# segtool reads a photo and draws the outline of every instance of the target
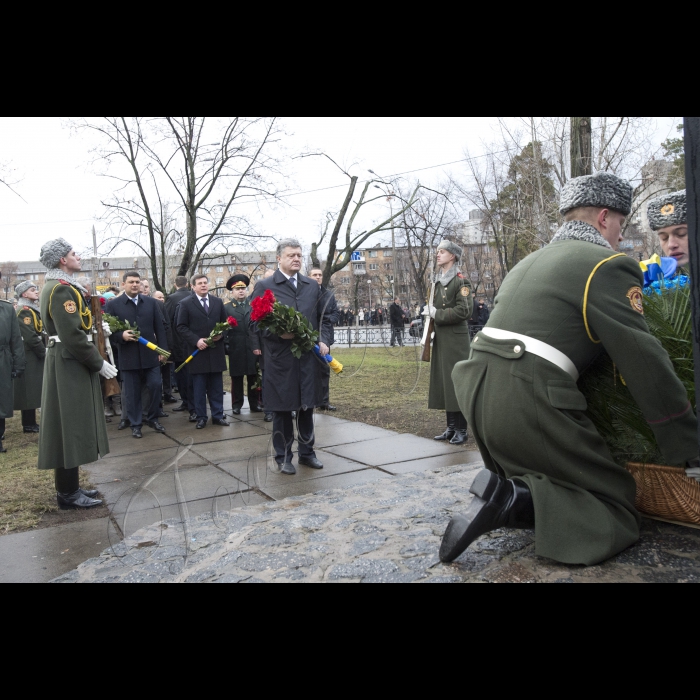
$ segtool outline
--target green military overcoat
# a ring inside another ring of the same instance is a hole
[[[109,448],[99,374],[104,362],[97,349],[86,337],[91,331],[89,309],[78,289],[65,282],[52,280],[46,283],[41,296],[41,309],[46,331],[50,338],[45,367],[42,401],[42,418],[39,445],[39,469],[48,470],[63,468],[72,469],[95,461],[109,454]],[[57,335],[61,342],[53,340]]]
[[[18,411],[31,410],[41,408],[41,402],[46,351],[41,314],[30,307],[25,306],[18,308],[17,314],[24,345],[26,360],[26,370],[24,376],[14,382],[14,409]]]
[[[241,377],[256,376],[258,372],[257,367],[258,359],[253,353],[253,347],[250,335],[250,317],[252,309],[248,299],[241,302],[232,301],[225,305],[225,311],[228,317],[234,317],[238,323],[237,327],[227,332],[226,343],[228,347],[230,377]]]
[[[0,419],[9,419],[13,417],[13,388],[12,371],[24,372],[26,364],[24,346],[17,318],[12,304],[0,299]]]
[[[527,340],[494,340],[481,332],[473,342],[472,357],[455,368],[454,377],[460,402],[488,468],[509,478],[519,477],[530,488],[536,508],[536,554],[567,564],[593,565],[605,561],[635,543],[639,537],[640,517],[635,508],[636,483],[628,472],[614,462],[605,443],[587,414],[587,402],[573,376],[548,360],[527,352]],[[650,334],[643,315],[643,277],[638,263],[623,255],[616,255],[591,226],[577,223],[544,249],[529,256],[506,277],[487,328],[501,329],[544,342],[568,357],[582,374],[604,349],[611,356],[655,433],[668,464],[681,465],[698,456],[697,421],[686,392],[661,344]],[[583,235],[599,244],[565,236],[579,236],[583,225]]]
[[[453,267],[447,274],[452,277],[444,286],[439,280],[436,286],[434,305],[437,309],[435,321],[435,336],[431,357],[431,376],[429,402],[429,409],[458,413],[460,409],[452,378],[452,372],[457,364],[468,359],[470,354],[470,335],[468,321],[473,312],[473,297],[470,283]]]

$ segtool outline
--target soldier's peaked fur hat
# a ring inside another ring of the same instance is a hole
[[[686,191],[684,190],[660,197],[650,202],[648,206],[648,216],[650,225],[653,231],[657,231],[669,227],[679,226],[687,224],[687,202]]]
[[[15,293],[18,299],[21,298],[24,293],[33,288],[38,288],[36,284],[30,281],[26,280],[18,284],[15,288]]]
[[[40,262],[49,270],[57,269],[61,259],[67,255],[73,250],[73,246],[62,238],[59,238],[48,242],[42,247],[40,257]]]
[[[630,183],[610,173],[601,172],[594,175],[580,177],[570,180],[562,190],[560,211],[563,216],[572,210],[582,207],[592,207],[609,209],[617,211],[627,216],[632,212],[633,188]]]
[[[444,250],[456,256],[457,260],[461,260],[463,253],[462,247],[452,242],[447,240],[443,240],[437,247],[438,250]]]
[[[230,292],[235,288],[241,289],[245,288],[247,289],[250,285],[251,280],[248,276],[240,274],[235,276],[231,277],[227,283],[226,287]]]

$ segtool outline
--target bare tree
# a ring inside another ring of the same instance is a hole
[[[15,286],[19,283],[18,272],[18,265],[13,262],[5,262],[0,265],[0,287],[4,292],[6,300],[9,299],[13,292]]]
[[[327,242],[328,254],[323,268],[324,273],[323,284],[328,287],[333,276],[344,269],[351,263],[353,254],[362,247],[370,239],[377,234],[391,230],[392,226],[415,201],[421,186],[419,182],[407,200],[397,197],[400,206],[388,219],[384,219],[361,233],[354,231],[358,216],[363,213],[365,208],[380,200],[386,199],[386,194],[371,196],[372,186],[392,184],[379,179],[373,179],[366,182],[358,199],[354,201],[355,194],[358,187],[359,177],[351,175],[326,154],[320,153],[311,153],[299,157],[326,157],[350,180],[344,203],[338,212],[329,212],[318,241],[313,243],[311,249],[311,258],[314,266],[321,267],[320,250]],[[341,231],[345,225],[344,241],[341,237]]]
[[[103,117],[80,119],[74,123],[77,128],[95,133],[99,136],[101,145],[95,150],[96,160],[106,166],[101,173],[118,181],[120,187],[111,201],[105,203],[107,221],[113,236],[105,241],[113,249],[126,243],[140,249],[150,260],[153,279],[157,288],[163,291],[165,279],[164,261],[175,253],[180,259],[178,275],[188,275],[196,270],[203,256],[224,255],[235,245],[248,245],[259,239],[245,215],[234,213],[233,206],[263,196],[275,198],[278,194],[273,178],[278,172],[278,162],[272,152],[280,134],[277,117]]]
[[[21,195],[13,188],[19,183],[16,174],[16,170],[12,167],[10,163],[4,162],[6,163],[0,162],[0,186],[9,189],[14,194],[22,199]]]

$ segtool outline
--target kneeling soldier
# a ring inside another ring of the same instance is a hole
[[[82,269],[80,260],[69,243],[61,238],[43,245],[40,262],[47,268],[46,283],[41,296],[41,312],[49,339],[42,398],[42,423],[39,442],[39,470],[54,470],[58,504],[61,509],[77,508],[81,509],[97,507],[103,503],[94,499],[98,492],[84,492],[79,486],[79,467],[96,461],[110,453],[99,374],[109,379],[117,377],[117,369],[103,360],[92,340],[92,316],[88,303],[89,295],[73,276]]]
[[[26,360],[26,370],[24,376],[15,380],[13,387],[14,391],[14,409],[21,412],[24,433],[40,433],[39,427],[36,421],[36,409],[41,408],[41,400],[46,352],[45,336],[41,316],[38,288],[32,282],[24,281],[14,289],[18,298],[17,313],[24,345]]]
[[[563,189],[561,211],[567,221],[549,246],[529,256],[506,277],[488,325],[474,340],[472,359],[457,366],[453,374],[461,407],[468,416],[487,469],[478,476],[471,490],[475,497],[466,516],[454,517],[445,536],[440,555],[443,562],[455,561],[478,537],[499,528],[536,528],[536,554],[570,565],[595,565],[619,553],[639,540],[640,517],[635,507],[636,486],[631,474],[614,462],[607,447],[586,413],[587,403],[576,382],[603,349],[612,357],[656,436],[668,465],[685,465],[698,458],[697,421],[686,392],[661,344],[650,334],[643,315],[642,270],[634,260],[616,253],[625,219],[631,212],[633,189],[627,182],[606,173],[571,180]]]
[[[651,228],[659,235],[659,240],[665,257],[676,259],[679,268],[687,268],[690,262],[687,215],[687,200],[685,190],[659,197],[648,204],[648,217]]]

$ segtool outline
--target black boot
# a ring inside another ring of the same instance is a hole
[[[535,528],[535,516],[534,505],[531,493],[523,481],[515,480],[508,480],[488,470],[483,470],[476,478],[470,491],[475,497],[466,515],[453,518],[444,536],[440,552],[440,560],[444,563],[453,563],[475,541],[480,537],[499,528],[530,529]]]
[[[61,510],[80,509],[89,509],[101,506],[104,503],[100,500],[96,500],[88,497],[80,490],[79,490],[72,494],[64,494],[58,493],[57,496],[58,505]]]
[[[456,433],[457,413],[447,412],[447,430],[443,435],[435,437],[435,441],[444,442],[449,442],[455,437]]]
[[[463,414],[461,413],[455,414],[457,418],[456,427],[456,433],[450,443],[451,444],[457,446],[462,446],[468,442],[468,426],[467,421]]]
[[[79,469],[57,469],[55,472],[55,481],[58,505],[61,510],[74,509],[88,509],[103,505],[101,500],[96,500],[87,494],[94,493],[83,491],[79,486]]]

